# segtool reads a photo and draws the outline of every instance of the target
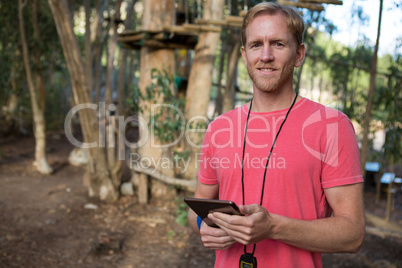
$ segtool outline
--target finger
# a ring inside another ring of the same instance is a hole
[[[222,229],[209,226],[204,222],[203,221],[203,225],[202,225],[200,230],[200,234],[206,236],[218,237],[222,237],[227,236],[227,233],[223,230]]]
[[[231,246],[236,243],[236,240],[235,240],[231,237],[227,235],[228,236],[223,237],[219,237],[203,236],[201,238],[202,241],[204,246],[211,249],[220,250],[225,249]]]
[[[219,222],[221,224],[227,223],[231,225],[237,225],[241,224],[242,220],[244,217],[245,216],[232,215],[224,213],[219,212],[209,213],[208,218],[210,219],[216,223]],[[215,222],[216,220],[217,222]]]
[[[236,240],[238,241],[239,238],[243,239],[243,235],[245,224],[240,222],[244,219],[240,219],[244,217],[245,216],[233,216],[222,213],[213,213],[208,216],[214,223],[220,227],[220,230],[222,230],[228,235],[232,237]]]
[[[203,243],[204,247],[208,248],[212,250],[224,250],[230,247],[237,242],[234,240],[231,241],[226,243]]]
[[[225,227],[225,232],[227,228],[233,231],[241,231],[244,227],[245,226],[249,226],[249,219],[245,216],[231,215],[223,213],[217,212],[215,212],[208,215],[209,220],[210,219],[216,224],[220,227]]]
[[[208,235],[205,235],[201,236],[201,239],[204,244],[221,244],[223,245],[228,244],[232,244],[234,243],[234,239],[228,235],[224,236],[218,237]]]
[[[223,230],[216,228],[212,228],[218,230],[220,231],[215,233],[219,234],[217,235],[219,236],[214,235],[206,234],[201,233],[201,240],[204,246],[207,248],[216,250],[220,250],[225,249],[233,245],[233,244],[237,242],[225,232]]]
[[[226,233],[236,241],[243,244],[249,244],[248,242],[250,238],[249,237],[251,230],[248,226],[249,225],[248,220],[245,216],[227,215],[223,213],[214,213],[207,216],[216,224]]]
[[[239,208],[240,212],[246,215],[249,215],[261,211],[261,207],[259,205],[255,204],[250,204],[252,205],[239,205]]]

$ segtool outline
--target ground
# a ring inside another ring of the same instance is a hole
[[[48,134],[48,159],[55,171],[52,175],[41,175],[31,166],[34,155],[34,141],[32,137],[0,138],[0,267],[136,267],[213,267],[214,253],[202,246],[199,239],[190,230],[188,226],[182,226],[176,222],[179,198],[162,206],[157,206],[153,199],[148,205],[140,205],[135,197],[122,197],[116,204],[106,204],[90,198],[82,183],[84,168],[69,165],[67,159],[69,153],[73,148],[60,133]],[[396,196],[396,204],[389,224],[380,219],[385,216],[385,195],[378,206],[374,204],[374,193],[369,191],[365,193],[366,213],[368,217],[367,233],[363,246],[358,254],[323,254],[323,267],[402,267],[402,201],[400,196]]]

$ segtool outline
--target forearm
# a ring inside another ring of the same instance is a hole
[[[196,191],[194,195],[195,198],[212,199],[216,199],[218,198],[219,184],[209,185],[201,183],[198,180],[197,184]],[[200,231],[198,227],[197,220],[197,216],[195,212],[191,209],[189,209],[188,216],[188,222],[193,231],[198,235],[200,235]]]
[[[189,209],[188,214],[188,222],[192,230],[198,235],[200,235],[200,233],[197,222],[197,216],[195,212],[191,209]]]
[[[363,242],[365,231],[365,226],[364,211],[362,197],[360,197],[362,184],[330,188],[332,189],[325,190],[327,199],[333,210],[333,217],[314,220],[305,220],[288,218],[280,215],[269,213],[265,207],[254,204],[244,206],[239,204],[239,209],[245,216],[233,216],[222,213],[214,213],[208,217],[237,241],[245,245],[257,243],[266,239],[274,239],[308,251],[319,252],[357,252]]]
[[[198,228],[197,219],[197,215],[190,208],[188,218],[189,223],[194,232],[201,237],[202,242],[205,247],[214,250],[221,250],[226,249],[233,245],[233,244],[237,242],[224,231],[219,228],[210,227],[202,222],[201,225],[201,229]]]
[[[283,242],[309,251],[327,253],[344,252],[355,253],[359,250],[364,238],[364,219],[355,219],[345,216],[339,216],[309,221],[292,219],[277,215],[271,215],[275,223],[272,234],[272,238]]]

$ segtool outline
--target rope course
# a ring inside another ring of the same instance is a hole
[[[244,16],[248,10],[249,6],[247,0],[237,2],[239,3],[243,2],[243,9],[238,12],[239,16],[232,15],[232,0],[227,0],[228,14],[222,19],[217,20],[211,19],[202,19],[203,8],[202,4],[204,0],[194,0],[192,1],[184,0],[184,18],[181,25],[168,25],[157,31],[144,30],[136,31],[124,31],[118,35],[118,41],[122,43],[124,47],[134,49],[139,49],[144,46],[161,48],[184,49],[193,49],[197,43],[199,34],[203,32],[221,32],[222,27],[228,27],[241,28]],[[277,0],[277,3],[281,4],[320,12],[324,10],[323,4],[343,5],[342,0]],[[192,7],[189,6],[192,2]]]

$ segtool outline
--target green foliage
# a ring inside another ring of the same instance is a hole
[[[126,99],[127,105],[132,113],[137,113],[141,112],[142,113],[143,111],[140,106],[140,100],[142,99],[142,95],[138,85],[132,83],[130,89],[129,87],[128,98]]]
[[[392,128],[391,128],[386,132],[386,136],[384,146],[384,158],[389,161],[393,156],[394,161],[398,163],[399,162],[401,161],[402,157],[402,142],[400,138],[402,135],[402,128],[398,125]]]
[[[185,126],[183,112],[185,104],[183,99],[177,97],[178,94],[174,76],[169,74],[166,70],[161,71],[154,68],[151,72],[151,84],[145,87],[145,94],[137,93],[140,98],[145,101],[146,105],[145,109],[148,108],[151,116],[149,124],[154,135],[163,143],[167,144],[175,141],[184,130]]]
[[[179,225],[184,226],[188,225],[188,218],[187,220],[188,212],[188,208],[186,204],[184,203],[182,199],[176,199],[177,208],[176,213],[177,216],[176,221]]]
[[[0,29],[0,62],[4,64],[0,64],[0,89],[0,106],[4,105],[11,93],[11,88],[10,81],[12,74],[12,70],[14,69],[16,81],[19,81],[20,75],[23,70],[22,61],[20,57],[19,39],[19,26],[18,19],[16,19],[18,12],[18,4],[9,2],[2,1],[0,4],[0,25],[4,25]]]
[[[28,1],[26,6],[23,11],[25,30],[29,52],[31,56],[30,65],[31,69],[34,75],[38,70],[42,70],[43,80],[46,93],[48,93],[51,86],[58,91],[57,97],[53,94],[46,94],[46,102],[49,106],[45,114],[48,121],[54,115],[63,116],[65,110],[60,110],[60,102],[66,102],[62,89],[66,86],[56,85],[50,85],[56,80],[54,78],[58,71],[63,69],[64,65],[64,60],[59,41],[56,28],[53,21],[52,13],[46,0],[40,0],[37,16],[40,39],[39,43],[34,37],[33,22],[33,6],[34,1]],[[8,64],[0,64],[0,103],[0,107],[6,104],[14,90],[18,97],[18,116],[23,122],[31,121],[32,112],[30,98],[27,85],[25,69],[23,64],[18,15],[18,3],[14,1],[2,1],[0,4],[0,24],[8,26],[0,28],[0,62]],[[41,66],[37,66],[32,58],[38,50],[41,54]],[[62,127],[63,123],[59,123],[58,128]],[[48,126],[54,122],[48,122]]]
[[[190,156],[190,152],[188,151],[181,152],[177,150],[175,150],[174,153],[174,157],[177,157],[179,159],[188,160],[189,156]]]
[[[170,241],[171,240],[175,237],[176,234],[174,230],[169,230],[166,235],[168,240]]]
[[[390,64],[388,68],[389,74],[387,77],[386,83],[378,87],[377,93],[374,101],[374,105],[380,108],[375,110],[373,117],[377,120],[383,122],[386,130],[386,135],[384,147],[384,157],[387,161],[393,158],[396,163],[402,159],[402,141],[400,138],[402,134],[401,124],[400,109],[402,105],[402,93],[401,89],[402,81],[402,59],[401,55],[398,55],[395,61],[390,57],[388,57],[389,63]]]
[[[329,57],[326,65],[329,69],[330,75],[329,79],[330,79],[332,86],[332,94],[338,96],[339,104],[339,108],[352,119],[354,119],[360,122],[364,113],[360,110],[360,107],[364,107],[366,91],[369,79],[367,69],[371,60],[372,54],[369,48],[362,45],[355,49],[344,47],[340,49],[336,49]]]

